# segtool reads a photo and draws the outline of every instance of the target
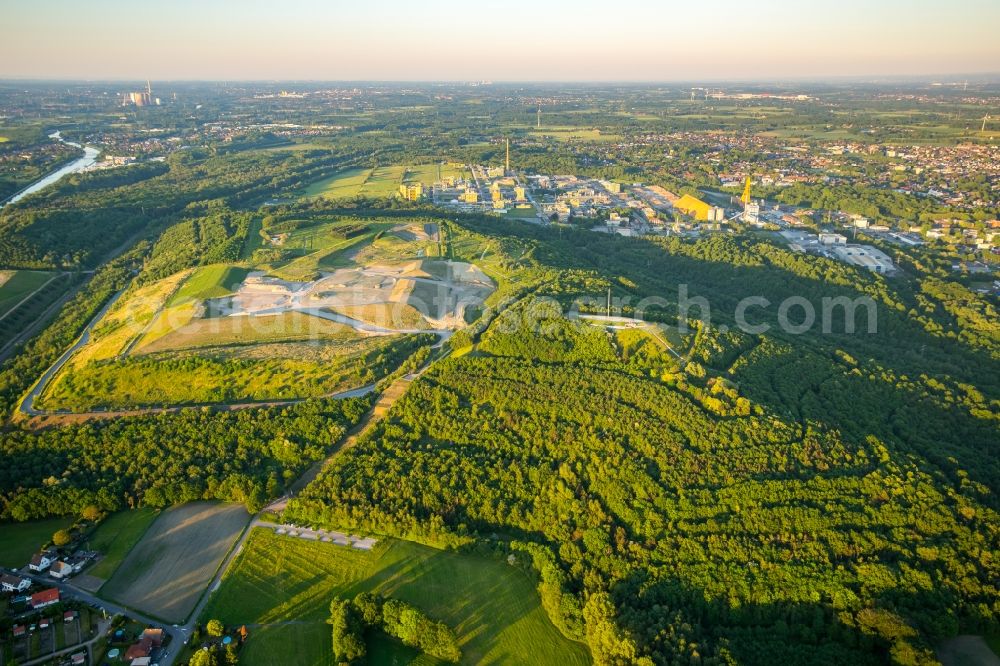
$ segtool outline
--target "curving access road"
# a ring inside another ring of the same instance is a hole
[[[177,412],[186,409],[207,407],[222,410],[235,410],[259,407],[273,407],[297,404],[313,398],[300,398],[272,400],[246,401],[230,403],[192,403],[162,407],[150,407],[131,410],[95,410],[87,412],[74,412],[67,410],[42,410],[35,408],[34,403],[75,352],[90,341],[92,331],[124,293],[123,289],[117,293],[104,305],[87,325],[79,337],[38,380],[18,404],[18,411],[27,416],[72,416],[79,419],[115,417]],[[412,334],[426,333],[436,335],[439,339],[434,348],[441,347],[454,332],[446,329],[389,329],[364,322],[346,316],[317,309],[302,308],[297,311],[347,325],[369,335]],[[336,399],[359,397],[372,393],[375,389],[375,383],[327,395],[322,397]]]

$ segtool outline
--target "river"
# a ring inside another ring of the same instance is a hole
[[[6,203],[15,203],[27,196],[40,190],[56,182],[66,175],[80,171],[94,164],[101,150],[90,146],[81,146],[80,144],[64,140],[61,136],[60,131],[56,131],[48,136],[73,147],[83,148],[84,152],[83,156],[42,178],[10,198]]]

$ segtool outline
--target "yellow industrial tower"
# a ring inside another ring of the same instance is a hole
[[[750,203],[751,197],[751,178],[748,174],[746,178],[745,187],[743,193],[740,199],[745,207]]]
[[[506,147],[505,170],[505,175],[510,174],[510,142],[508,137],[506,140]]]

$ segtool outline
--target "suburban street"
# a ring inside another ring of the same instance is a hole
[[[165,633],[170,635],[171,639],[168,646],[162,650],[160,664],[169,664],[180,650],[178,646],[182,646],[193,628],[193,623],[180,627],[171,626],[142,613],[101,598],[75,586],[70,582],[56,579],[46,574],[33,574],[25,567],[23,571],[18,572],[23,576],[29,578],[36,583],[59,589],[61,598],[74,599],[105,611],[109,617],[119,614],[126,615],[141,623],[154,627],[162,627]]]

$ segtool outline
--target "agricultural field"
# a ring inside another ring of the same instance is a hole
[[[466,179],[471,178],[471,171],[464,165],[456,163],[431,163],[433,164],[412,165],[405,168],[403,182],[408,183],[419,182],[428,187],[447,178],[461,178]]]
[[[56,531],[70,527],[73,522],[73,518],[61,517],[50,519],[19,523],[5,523],[0,531],[0,567],[14,567],[19,568],[26,565],[33,554],[39,551],[42,546],[50,542],[52,536]]]
[[[149,527],[159,514],[158,510],[150,508],[141,508],[133,510],[114,513],[103,520],[87,539],[87,549],[101,552],[99,560],[86,571],[89,576],[105,580],[111,577],[123,560],[144,535]]]
[[[398,191],[398,187],[402,182],[407,170],[407,166],[387,166],[374,169],[369,175],[362,188],[361,193],[363,196],[374,197],[391,197]]]
[[[418,165],[401,165],[378,167],[373,169],[359,168],[346,169],[331,176],[315,182],[303,189],[300,194],[305,198],[320,197],[334,199],[361,196],[377,198],[395,196],[400,184],[420,182],[426,187],[430,187],[433,183],[448,177],[464,178],[470,176],[468,169],[462,165],[450,163],[431,163]]]
[[[167,622],[183,622],[194,608],[204,590],[250,518],[242,505],[207,502],[192,502],[165,510],[153,523],[101,590],[102,596],[150,614]]]
[[[302,191],[302,196],[310,198],[315,197],[322,197],[334,199],[341,198],[350,198],[358,195],[372,169],[354,168],[341,171],[327,178],[314,182]]]
[[[51,272],[18,270],[20,271],[0,271],[0,348],[12,340],[40,317],[50,305],[66,292],[70,283],[69,276]]]
[[[543,128],[530,131],[530,135],[540,138],[553,138],[559,142],[576,141],[610,142],[620,140],[622,136],[615,134],[605,134],[600,129],[594,128],[568,127],[543,127]]]
[[[369,552],[331,544],[278,535],[269,529],[255,529],[203,611],[202,621],[215,617],[228,625],[251,624],[256,626],[241,654],[242,664],[271,664],[294,648],[301,664],[327,664],[332,660],[329,625],[325,624],[332,596],[351,596],[364,591],[378,591],[410,603],[457,630],[463,654],[462,664],[519,663],[552,664],[587,664],[590,660],[586,647],[563,637],[549,620],[541,606],[532,578],[526,573],[503,562],[475,555],[439,550],[419,544],[392,539],[382,540]],[[413,656],[412,652],[383,636],[372,635],[368,646],[374,655]],[[435,663],[426,657],[394,663]]]
[[[4,316],[22,301],[40,288],[54,276],[51,272],[18,270],[20,271],[0,271],[0,317]]]

